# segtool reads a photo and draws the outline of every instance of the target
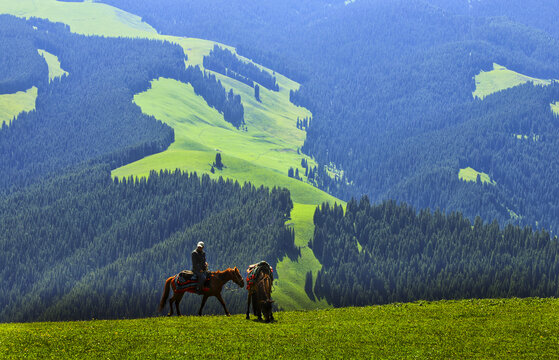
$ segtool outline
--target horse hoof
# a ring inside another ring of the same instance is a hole
[[[229,317],[232,315],[228,313],[227,312],[226,316]]]
[[[250,320],[250,316],[246,316],[246,320]]]

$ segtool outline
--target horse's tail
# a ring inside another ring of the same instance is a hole
[[[171,285],[171,282],[174,277],[172,276],[167,279],[164,288],[164,292],[161,299],[158,309],[158,310],[160,313],[163,309],[169,296],[170,289]]]

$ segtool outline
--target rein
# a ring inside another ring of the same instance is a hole
[[[245,289],[237,286],[231,286],[228,281],[228,283],[225,284],[223,288],[226,291],[233,292],[237,292],[237,291]]]
[[[262,276],[253,286],[255,287],[266,279],[266,277],[268,278],[271,284],[270,289],[270,296],[271,298],[271,293],[274,291],[275,287],[273,282],[268,274],[265,274],[265,276]]]

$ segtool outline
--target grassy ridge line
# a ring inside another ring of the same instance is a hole
[[[8,126],[15,116],[16,118],[20,113],[34,110],[38,91],[37,87],[32,87],[26,91],[22,91],[11,94],[0,95],[0,127],[5,122]]]
[[[72,32],[85,35],[95,35],[111,37],[157,37],[157,31],[152,27],[141,21],[140,17],[105,4],[87,2],[59,2],[55,0],[23,0],[19,1],[2,1],[0,4],[0,13],[4,13],[26,18],[33,17],[45,18],[55,22],[61,22],[69,25]]]
[[[289,90],[297,90],[300,85],[281,75],[275,73],[280,90],[276,93],[261,88],[262,104],[255,101],[252,88],[218,74],[227,89],[233,88],[235,92],[241,94],[250,135],[255,139],[260,139],[261,144],[272,144],[267,150],[254,153],[252,158],[248,158],[243,136],[228,137],[229,145],[236,144],[236,150],[224,157],[228,168],[216,175],[233,178],[241,182],[250,181],[256,185],[281,186],[289,188],[292,194],[296,213],[301,205],[310,204],[317,205],[325,201],[334,202],[339,200],[307,184],[288,178],[286,174],[288,167],[300,167],[301,155],[297,156],[296,151],[303,143],[306,134],[295,127],[296,117],[308,117],[312,115],[308,110],[295,106],[289,102]],[[0,3],[0,13],[7,13],[22,17],[39,17],[68,24],[72,32],[87,35],[135,37],[169,41],[180,45],[188,56],[187,65],[202,65],[202,60],[217,43],[207,40],[160,35],[138,17],[107,5],[94,3],[68,3],[51,0],[22,0],[15,3]],[[208,173],[216,150],[208,144],[209,135],[206,131],[218,132],[231,127],[216,115],[207,116],[194,116],[199,136],[204,136],[204,141],[197,141],[188,136],[182,137],[175,131],[177,140],[167,152],[149,157],[114,172],[113,176],[146,175],[151,169],[176,168]],[[309,308],[326,305],[312,303],[305,294],[302,286],[306,272],[311,269],[315,275],[320,268],[320,264],[310,249],[304,247],[299,263],[285,258],[278,266],[283,275],[277,285],[275,295],[282,300],[284,308]],[[293,223],[296,232],[313,232],[312,212],[303,210]],[[200,104],[207,106],[200,98],[197,106],[193,100],[189,102],[200,115],[212,110],[200,108]],[[151,101],[158,101],[162,104],[174,101],[172,96],[155,96]],[[211,126],[200,126],[209,118]],[[314,160],[306,158],[310,165],[315,165]],[[234,51],[230,46],[219,45]],[[251,141],[252,146],[256,146],[257,141]],[[169,120],[174,114],[166,114]]]
[[[127,320],[15,324],[0,324],[0,351],[7,359],[38,358],[97,358],[120,359],[124,355],[130,358],[186,358],[190,356],[224,358],[354,358],[427,358],[432,359],[481,358],[539,358],[543,359],[556,358],[559,351],[559,299],[489,299],[396,304],[359,308],[349,308],[296,312],[280,312],[275,315],[277,322],[268,324],[244,320],[244,315],[167,318],[162,317],[145,319]]]
[[[533,78],[510,70],[503,66],[493,63],[493,70],[487,72],[481,71],[475,78],[476,89],[472,94],[474,98],[484,99],[488,95],[529,82],[531,82],[535,85],[545,86],[550,84],[555,80],[548,80]]]
[[[38,49],[38,53],[44,58],[47,63],[49,71],[49,82],[55,79],[70,74],[63,70],[57,56],[50,53],[42,49]]]

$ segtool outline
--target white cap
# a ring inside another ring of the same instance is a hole
[[[199,243],[198,241],[197,247],[202,247],[203,249],[204,245],[204,244],[201,240]]]

